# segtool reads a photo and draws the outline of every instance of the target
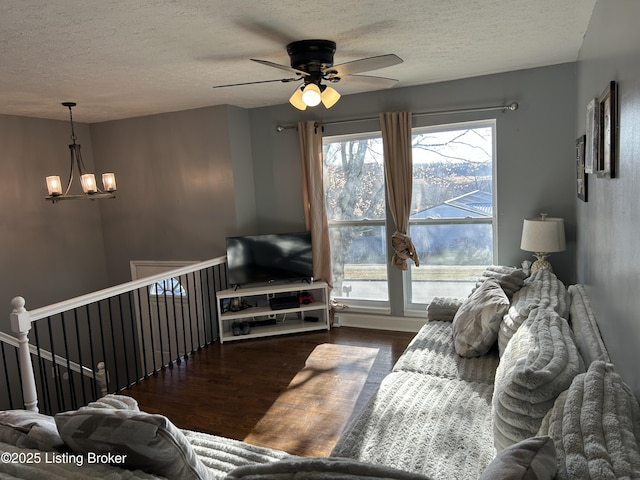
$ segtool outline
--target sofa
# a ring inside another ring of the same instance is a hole
[[[295,479],[327,479],[386,478],[414,480],[485,479],[581,479],[640,478],[640,406],[611,363],[583,288],[579,284],[566,288],[547,268],[528,277],[518,268],[489,267],[467,299],[436,299],[428,308],[428,320],[408,346],[365,407],[351,421],[328,458],[304,458],[226,438],[177,428],[163,416],[141,412],[133,398],[112,394],[77,410],[61,413],[53,417],[25,411],[0,412],[0,478],[60,479],[64,478]]]
[[[640,411],[637,400],[621,380],[609,358],[583,287],[577,284],[567,288],[549,269],[540,269],[526,279],[520,269],[492,266],[472,294],[464,300],[436,299],[428,322],[413,339],[375,395],[348,427],[333,450],[332,455],[411,471],[435,479],[543,478],[576,479],[640,478]]]

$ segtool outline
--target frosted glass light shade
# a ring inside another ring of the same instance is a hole
[[[306,110],[307,106],[303,101],[302,98],[303,93],[301,88],[296,88],[296,89],[290,98],[289,101],[291,105],[300,110]]]
[[[62,195],[62,187],[59,176],[47,176],[46,179],[48,194],[51,196],[55,196]]]
[[[326,109],[330,108],[339,100],[341,96],[336,90],[329,86],[326,86],[324,90],[322,91],[321,96],[321,100]]]
[[[308,83],[304,88],[302,95],[302,99],[305,104],[310,107],[317,106],[321,101],[321,97],[320,90],[317,85],[312,83]]]
[[[81,177],[81,183],[83,191],[88,194],[97,193],[97,188],[94,174],[82,174]]]
[[[116,185],[115,174],[113,173],[103,173],[102,175],[102,179],[104,190],[107,192],[112,192],[116,191]]]
[[[563,218],[547,217],[540,217],[542,218],[524,219],[523,226],[521,244],[520,248],[526,251],[540,253],[560,252],[566,250],[564,223]]]

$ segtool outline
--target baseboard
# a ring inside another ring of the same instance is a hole
[[[347,313],[343,311],[336,312],[334,323],[337,326],[346,326],[350,327],[410,332],[418,332],[422,326],[426,323],[426,318],[396,317],[390,316],[376,315],[358,312],[351,312]]]

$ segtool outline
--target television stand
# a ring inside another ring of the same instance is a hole
[[[285,334],[330,329],[329,314],[329,302],[328,287],[325,282],[311,282],[307,284],[300,283],[292,284],[271,284],[259,286],[244,287],[240,289],[230,288],[216,293],[218,315],[219,337],[221,343],[229,341],[263,337]],[[250,326],[249,333],[234,336],[233,323],[246,323]],[[300,293],[309,293],[313,298],[312,302],[305,298],[306,303],[291,302],[293,298],[297,299]],[[250,305],[249,307],[234,311],[230,308],[233,303]],[[277,303],[286,304],[285,308],[273,309],[271,305]],[[240,302],[231,302],[237,298]],[[273,299],[283,300],[274,302]]]

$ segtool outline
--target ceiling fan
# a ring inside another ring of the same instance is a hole
[[[333,88],[322,83],[323,79],[326,83],[337,83],[347,78],[364,82],[378,88],[388,88],[396,84],[398,80],[378,76],[356,75],[360,73],[400,64],[404,61],[395,54],[389,54],[364,58],[340,64],[334,65],[334,54],[336,50],[336,43],[332,41],[315,39],[295,41],[288,44],[286,48],[290,59],[290,66],[280,64],[265,60],[255,59],[250,59],[258,63],[296,74],[296,77],[271,80],[265,80],[213,86],[217,88],[275,82],[285,83],[299,81],[303,82],[301,86],[296,88],[289,101],[293,106],[301,110],[323,103],[326,108],[330,108],[340,99],[340,94]]]

